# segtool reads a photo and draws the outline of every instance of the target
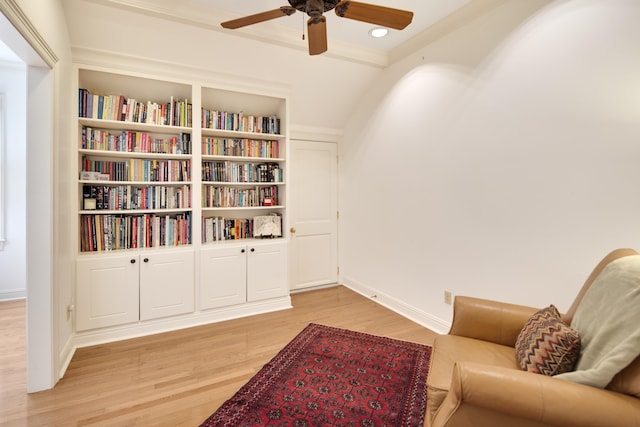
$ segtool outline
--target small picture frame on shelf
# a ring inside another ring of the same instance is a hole
[[[96,210],[97,206],[97,200],[94,198],[87,198],[83,199],[83,209],[86,210]]]
[[[281,216],[277,214],[273,214],[269,215],[258,216],[254,217],[254,238],[273,238],[282,236]]]

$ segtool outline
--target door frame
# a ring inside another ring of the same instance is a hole
[[[56,102],[55,77],[55,67],[58,62],[57,56],[14,0],[0,1],[0,38],[27,66],[27,124],[26,145],[27,167],[25,178],[27,191],[26,204],[26,294],[27,388],[29,393],[52,388],[58,379],[57,368],[59,364],[56,335],[58,318],[54,309],[56,302],[54,284],[54,261],[53,240],[55,212],[53,207],[54,160],[55,130],[54,121],[55,117],[54,106]],[[37,122],[37,127],[28,125]]]

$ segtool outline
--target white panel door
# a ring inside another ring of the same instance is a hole
[[[135,322],[139,321],[139,266],[138,255],[130,256],[88,257],[77,260],[76,268],[77,274],[76,303],[77,310],[76,321],[76,330],[80,331]]]
[[[246,248],[245,244],[235,245],[228,245],[224,244],[219,246],[203,247],[200,251],[200,309],[208,309],[245,303],[247,291],[246,280]]]
[[[289,294],[289,287],[287,277],[287,242],[279,239],[272,242],[253,242],[248,245],[247,262],[247,301],[251,302],[261,300],[285,296]]]
[[[187,251],[154,252],[143,253],[140,257],[140,319],[145,320],[194,312],[194,253],[192,249]]]
[[[291,212],[291,260],[290,267],[291,289],[299,289],[328,284],[336,283],[338,274],[337,239],[337,143],[291,140],[292,158],[290,167],[291,173],[290,179],[292,199]]]

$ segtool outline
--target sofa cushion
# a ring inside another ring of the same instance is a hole
[[[516,361],[522,370],[545,375],[554,375],[571,371],[579,357],[580,349],[580,337],[578,333],[562,322],[560,313],[553,304],[533,314],[523,327],[516,341],[515,348]]]
[[[435,412],[441,405],[449,390],[454,369],[455,362],[471,362],[513,369],[518,369],[515,360],[513,347],[505,346],[485,341],[452,335],[439,335],[434,339],[433,352],[431,358],[431,364],[427,381],[428,388],[427,399],[428,419],[433,419]]]

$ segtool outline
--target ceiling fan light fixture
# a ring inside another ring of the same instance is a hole
[[[362,22],[377,26],[368,32],[372,37],[385,37],[388,33],[388,28],[401,30],[410,24],[413,18],[413,12],[351,0],[288,0],[289,6],[283,6],[279,8],[222,22],[221,27],[228,29],[235,29],[291,15],[297,11],[303,12],[311,18],[307,22],[307,27],[309,43],[309,55],[321,54],[327,50],[327,28],[324,13],[335,9],[335,14],[339,17]]]
[[[369,31],[369,35],[375,38],[379,38],[384,37],[389,33],[389,29],[382,27],[375,27],[370,30]]]

